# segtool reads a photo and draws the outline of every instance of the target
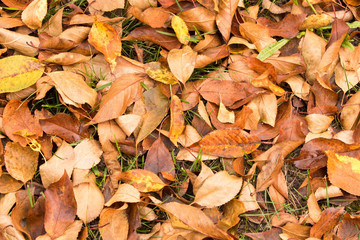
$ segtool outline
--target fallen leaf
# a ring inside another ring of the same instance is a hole
[[[188,28],[191,32],[195,30],[195,28],[199,31],[201,31],[207,33],[213,33],[216,29],[216,24],[215,20],[216,16],[215,13],[208,9],[201,6],[197,6],[197,7],[184,11],[180,12],[178,15],[186,24]],[[206,37],[208,35],[205,35],[205,39]]]
[[[245,182],[241,190],[239,198],[239,201],[241,201],[243,205],[243,208],[247,211],[252,211],[258,209],[259,209],[259,204],[257,203],[256,196],[256,192],[254,187],[251,183],[247,182]]]
[[[21,233],[13,226],[13,223],[11,217],[7,215],[0,215],[0,228],[2,231],[0,232],[0,236],[2,239],[13,240],[25,240],[25,239]]]
[[[91,137],[87,127],[76,118],[68,114],[62,113],[58,113],[54,116],[49,118],[44,119],[40,119],[40,124],[44,132],[50,135],[56,135],[71,143],[79,141],[83,138]]]
[[[112,71],[114,70],[116,65],[116,57],[121,55],[122,45],[120,37],[114,27],[106,23],[98,22],[100,21],[95,20],[94,24],[93,24],[89,34],[89,40],[88,38],[89,43],[95,47],[99,51],[104,54],[106,61],[110,63]]]
[[[189,41],[190,37],[189,31],[184,21],[181,17],[174,15],[173,14],[171,21],[171,25],[175,32],[176,36],[178,39],[180,43],[187,45]]]
[[[33,151],[29,146],[23,147],[17,143],[12,142],[8,142],[5,147],[5,156],[4,154],[5,161],[5,165],[7,170],[12,177],[25,183],[30,180],[31,180],[37,169],[39,152]]]
[[[26,217],[27,225],[31,239],[36,239],[37,237],[46,233],[44,228],[44,224],[45,204],[45,200],[43,196],[40,196],[36,201],[32,207],[28,212]]]
[[[72,174],[75,162],[75,156],[74,149],[64,140],[53,156],[47,161],[39,167],[40,174],[42,183],[46,189],[50,184],[58,181],[63,175],[65,171],[71,175]]]
[[[123,9],[125,5],[125,1],[123,0],[102,0],[101,2],[94,0],[87,0],[87,1],[91,7],[97,10],[103,11],[106,12],[112,11],[119,8]]]
[[[316,14],[306,17],[305,19],[302,23],[299,28],[301,30],[324,27],[330,24],[332,19],[329,15],[325,14]]]
[[[38,37],[28,36],[30,35],[15,32],[4,29],[0,29],[0,44],[1,44],[5,47],[12,49],[14,49],[27,56],[33,57],[37,55],[38,55],[39,51],[37,48],[39,46],[40,42]],[[27,43],[32,43],[33,46],[29,46]]]
[[[173,175],[175,175],[175,168],[173,160],[171,155],[169,151],[163,142],[160,137],[152,144],[152,145],[148,151],[146,158],[145,164],[144,165],[144,169],[152,172],[156,174],[158,174],[161,172],[167,172]]]
[[[130,15],[131,14],[142,22],[148,25],[153,28],[159,28],[164,27],[164,25],[168,20],[170,16],[170,12],[169,12],[165,9],[161,7],[152,7],[145,9],[142,13],[141,9],[137,8],[136,6],[132,6],[129,11]]]
[[[47,13],[47,0],[34,0],[26,7],[22,13],[21,18],[24,23],[30,28],[33,29],[37,29],[41,27],[42,26],[42,22]]]
[[[317,201],[316,197],[314,193],[311,193],[307,201],[307,205],[309,210],[309,215],[312,220],[316,223],[320,220],[321,216],[321,210]]]
[[[76,216],[76,212],[77,206],[74,194],[72,183],[69,178],[65,170],[62,177],[56,182],[52,184],[46,189],[45,194],[45,215],[44,224],[47,234],[52,238],[60,237],[73,222]]]
[[[206,179],[198,190],[195,196],[194,202],[204,207],[209,208],[220,206],[228,202],[236,196],[239,192],[242,186],[243,181],[242,178],[237,177],[233,175],[229,175],[226,171],[221,171]]]
[[[64,8],[62,8],[56,12],[41,28],[40,30],[41,32],[43,31],[50,35],[51,36],[59,36],[63,31],[62,22],[63,12]]]
[[[302,225],[298,223],[293,223],[289,222],[284,226],[282,227],[283,233],[284,234],[286,234],[287,239],[291,238],[306,239],[310,237],[310,231],[311,227]]]
[[[150,171],[141,169],[135,169],[125,172],[121,173],[120,178],[121,181],[131,184],[133,186],[141,192],[147,192],[160,191],[165,185],[161,179],[154,173]]]
[[[270,36],[269,30],[262,26],[261,25],[249,22],[245,22],[240,24],[240,32],[243,37],[248,40],[255,45],[258,52],[259,52],[268,46],[274,43],[276,43],[276,40],[271,37]]]
[[[166,29],[162,28],[154,29],[148,26],[141,26],[143,27],[138,27],[129,33],[130,34],[121,40],[129,40],[148,41],[153,42],[167,49],[168,50],[177,49],[181,47],[181,44],[176,37],[167,35],[162,33],[163,32],[167,33],[170,32]]]
[[[220,122],[225,123],[235,123],[235,115],[233,111],[230,111],[226,109],[225,105],[221,102],[220,103],[219,109],[217,117]]]
[[[240,0],[220,0],[219,3],[219,11],[217,15],[216,16],[216,25],[217,25],[220,32],[226,42],[229,40],[230,36],[231,26],[232,20],[235,14],[239,1]]]
[[[329,127],[334,118],[335,117],[318,114],[310,114],[305,117],[305,118],[308,124],[308,126],[309,130],[313,133],[321,133],[327,130]]]
[[[13,178],[10,174],[2,173],[2,174],[0,177],[0,193],[4,194],[8,193],[15,192],[20,189],[23,185],[23,183]]]
[[[74,167],[76,168],[83,169],[90,169],[95,166],[99,163],[101,159],[100,158],[103,152],[101,149],[100,145],[97,140],[91,139],[84,139],[83,141],[74,148],[75,158],[75,163]]]
[[[192,50],[189,46],[186,46],[181,49],[172,49],[168,54],[167,61],[169,65],[169,67],[171,71],[178,80],[184,84],[190,77],[194,70],[195,66],[195,61],[197,57],[197,53]]]
[[[328,158],[328,162],[327,163],[329,179],[331,183],[340,188],[352,194],[359,196],[360,192],[356,187],[356,183],[360,181],[360,173],[359,169],[360,165],[360,161],[356,158],[346,156],[337,154],[330,150],[325,152]]]
[[[174,145],[177,146],[177,142],[180,135],[183,131],[185,128],[185,121],[183,115],[183,111],[181,103],[181,101],[178,96],[174,95],[173,95],[171,99],[170,110],[171,115],[170,116],[170,123],[169,138]]]
[[[212,132],[207,135],[201,140],[190,148],[196,151],[200,151],[206,154],[212,155],[220,157],[234,158],[239,157],[252,152],[260,145],[260,139],[254,135],[252,135],[240,129],[226,129],[222,130],[216,130]]]
[[[344,207],[335,208],[331,207],[326,209],[321,213],[320,220],[311,228],[310,233],[310,237],[318,238],[318,239],[322,237],[326,232],[332,229],[337,225],[340,219],[344,212]]]
[[[138,126],[141,120],[141,116],[134,114],[124,114],[126,115],[122,115],[114,120],[116,121],[116,122],[124,132],[127,136],[130,136]]]
[[[346,105],[342,108],[340,117],[340,121],[343,128],[347,130],[354,130],[358,120],[357,120],[360,113],[360,107],[358,103],[360,98],[360,93],[358,92],[351,96],[351,97],[346,103]]]
[[[128,238],[129,224],[128,218],[126,213],[128,206],[129,205],[125,204],[120,208],[116,209],[110,208],[104,208],[100,215],[99,225],[103,226],[100,230],[101,235],[104,240],[113,240],[111,239],[127,240]]]
[[[219,228],[214,224],[210,218],[205,215],[200,209],[187,205],[175,202],[171,202],[167,203],[157,204],[158,207],[169,213],[173,215],[186,225],[199,232],[211,237],[221,239],[226,239],[230,240],[233,238],[229,234]]]
[[[92,121],[94,123],[98,123],[117,118],[123,114],[128,106],[139,98],[139,96],[142,91],[140,81],[144,80],[144,76],[137,74],[125,74],[120,77],[113,82],[110,89],[101,101],[99,110]]]
[[[269,230],[264,232],[252,233],[245,233],[243,234],[255,240],[281,240],[280,234],[282,233],[282,230],[278,228],[273,228]]]
[[[11,209],[12,209],[16,202],[16,199],[15,192],[9,192],[11,193],[4,194],[0,199],[0,215],[8,215]]]
[[[102,193],[95,183],[96,182],[84,182],[86,183],[81,183],[75,186],[74,186],[73,190],[77,205],[77,215],[85,224],[90,222],[99,216],[104,206],[104,197]]]
[[[274,127],[276,122],[277,110],[277,104],[276,97],[274,93],[267,92],[267,93],[260,94],[250,101],[250,103],[246,106],[252,110],[252,114],[247,118],[257,120],[258,123],[260,121]]]
[[[113,203],[117,202],[134,203],[140,202],[140,193],[136,188],[129,184],[123,183],[124,184],[120,184],[115,194],[109,200],[109,201],[105,203],[105,206],[110,207]]]

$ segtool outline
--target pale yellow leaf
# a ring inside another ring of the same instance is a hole
[[[101,161],[100,156],[101,156],[103,152],[99,143],[99,142],[93,139],[84,139],[83,141],[74,148],[75,156],[75,163],[74,167],[76,168],[85,169],[90,169],[95,166]]]
[[[167,60],[168,64],[171,71],[178,80],[184,84],[190,77],[194,70],[195,66],[195,61],[197,56],[197,52],[195,52],[188,46],[183,47],[185,48],[179,49],[173,49],[168,53]]]
[[[117,202],[122,202],[133,203],[140,202],[140,193],[136,188],[129,184],[123,183],[125,184],[120,184],[116,192],[115,193],[108,202],[106,202],[105,206],[109,207],[110,206],[114,203]]]
[[[130,136],[138,126],[140,122],[141,118],[141,116],[134,114],[124,114],[126,115],[122,115],[114,120],[116,121],[116,122],[125,133],[128,136]]]
[[[190,36],[186,23],[179,17],[175,15],[174,14],[171,21],[171,25],[174,30],[177,37],[180,43],[185,44],[185,45],[189,43]]]
[[[28,5],[22,13],[21,18],[24,23],[30,28],[33,29],[37,29],[41,27],[42,25],[42,21],[46,15],[47,11],[47,0],[34,0]]]

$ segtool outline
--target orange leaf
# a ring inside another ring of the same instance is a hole
[[[197,56],[197,52],[193,51],[189,46],[185,46],[184,48],[180,49],[172,49],[168,54],[167,60],[171,71],[177,79],[183,83],[184,84],[190,77],[193,72],[195,67],[195,63]]]
[[[183,131],[185,127],[185,121],[183,115],[182,103],[178,96],[174,95],[173,94],[170,106],[170,112],[171,112],[169,137],[175,146],[177,146],[177,142],[178,138]]]
[[[192,146],[192,150],[199,151],[201,150],[203,153],[212,155],[220,157],[233,158],[239,157],[252,152],[260,145],[260,139],[256,136],[250,134],[243,130],[239,129],[225,129],[223,130],[216,130],[212,132],[207,135],[198,143]]]
[[[355,195],[360,196],[360,191],[359,187],[360,181],[360,160],[356,158],[351,157],[337,154],[332,151],[325,151],[328,158],[328,162],[327,163],[329,179],[331,183],[340,188],[350,193]]]
[[[120,180],[126,183],[128,183],[132,185],[141,192],[147,192],[158,191],[162,189],[166,184],[162,182],[162,181],[157,175],[150,171],[141,169],[134,169],[129,171],[121,173],[120,178]]]
[[[122,44],[120,37],[114,28],[110,25],[106,23],[98,22],[100,21],[95,20],[94,24],[93,24],[89,34],[89,40],[88,38],[89,43],[95,47],[99,51],[104,54],[106,61],[110,63],[112,69],[114,69],[116,65],[116,57],[121,55]]]

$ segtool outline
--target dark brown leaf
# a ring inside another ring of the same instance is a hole
[[[164,143],[162,141],[160,137],[152,144],[147,154],[144,169],[147,170],[154,172],[155,174],[159,174],[161,172],[168,172],[172,174],[173,175],[175,175],[175,169],[173,160],[169,151],[166,147]]]
[[[321,215],[320,220],[311,228],[310,233],[310,237],[319,238],[320,238],[328,231],[329,231],[338,224],[338,222],[343,214],[344,212],[344,207],[335,208],[331,207],[324,210]]]

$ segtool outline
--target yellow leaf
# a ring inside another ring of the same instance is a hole
[[[180,135],[183,131],[185,127],[185,121],[183,115],[183,111],[181,101],[176,95],[173,95],[170,107],[171,116],[170,117],[170,126],[169,137],[175,146],[177,146],[177,141]]]
[[[135,187],[135,188],[141,192],[148,192],[159,191],[164,187],[166,186],[164,182],[154,173],[150,171],[141,169],[134,169],[129,171],[121,173],[120,178],[120,180],[126,183],[128,183]]]
[[[37,80],[42,76],[44,68],[43,66],[37,59],[20,55],[8,57],[0,59],[0,93],[11,92],[15,92],[26,88],[36,83]]]
[[[116,57],[121,55],[122,45],[120,37],[114,28],[110,25],[106,23],[98,22],[100,21],[95,20],[94,24],[93,24],[89,34],[89,40],[88,38],[89,43],[93,46],[99,51],[104,54],[106,61],[110,63],[112,70],[114,70],[116,63]]]
[[[188,44],[190,36],[186,23],[179,17],[175,15],[172,18],[171,25],[175,32],[178,39],[180,43],[185,44],[185,45]]]
[[[155,80],[166,84],[170,84],[172,85],[178,83],[178,81],[174,75],[173,74],[169,69],[163,66],[158,62],[153,62],[146,64],[146,67],[145,71],[148,76]]]

